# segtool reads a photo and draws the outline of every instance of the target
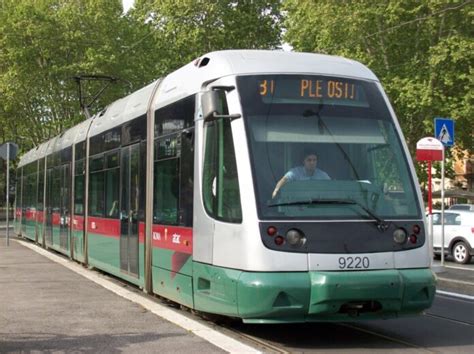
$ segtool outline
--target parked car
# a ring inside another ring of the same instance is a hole
[[[465,264],[469,262],[474,254],[474,213],[469,211],[446,210],[444,213],[445,236],[444,241],[444,249],[445,255],[452,255],[455,261],[455,262]],[[441,256],[441,211],[433,211],[433,248],[435,256]]]
[[[451,206],[450,205],[449,210],[461,210],[470,211],[474,211],[474,204],[455,204]]]

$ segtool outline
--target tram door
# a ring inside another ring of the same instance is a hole
[[[53,169],[49,168],[47,171],[47,175],[46,205],[45,216],[46,220],[45,237],[47,245],[52,245],[53,241],[53,233],[52,210],[52,196],[53,190],[52,192],[53,178]]]
[[[22,181],[22,198],[21,215],[21,233],[24,238],[26,234],[26,214],[27,198],[27,194],[26,192],[28,191],[27,186],[27,180],[23,173],[23,176],[21,177]],[[25,172],[25,170],[23,167],[23,172]]]
[[[64,250],[69,250],[70,210],[70,164],[65,164],[61,166],[60,195],[61,202],[60,209],[60,248]]]
[[[120,260],[121,270],[134,276],[138,276],[139,247],[138,230],[139,191],[139,182],[140,148],[138,143],[121,149],[121,187],[120,218],[121,224],[120,247]]]

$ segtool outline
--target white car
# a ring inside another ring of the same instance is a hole
[[[450,206],[449,210],[459,210],[474,211],[474,204],[455,204],[451,206]]]
[[[444,213],[444,226],[445,224],[444,233],[444,251],[446,255],[452,255],[455,261],[455,262],[465,264],[470,262],[471,258],[474,254],[474,213],[469,211],[446,210]],[[441,252],[441,211],[433,211],[433,248],[435,256],[440,256]]]

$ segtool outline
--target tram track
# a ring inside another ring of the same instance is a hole
[[[474,326],[473,324],[465,321],[462,321],[458,320],[443,316],[432,314],[426,313],[425,316],[434,318],[439,319],[445,320],[453,323],[470,326]]]
[[[417,351],[421,351],[427,353],[436,353],[436,351],[433,351],[421,346],[396,338],[391,337],[377,332],[356,326],[352,324],[346,323],[338,323],[338,325],[355,330],[380,338],[381,338],[388,341],[406,346],[412,348],[416,349]]]
[[[294,349],[298,351],[298,348],[294,348],[288,349],[271,342],[271,339],[263,339],[256,336],[245,333],[237,328],[234,328],[228,325],[224,326],[221,325],[220,328],[226,331],[237,339],[241,339],[246,340],[247,344],[256,346],[256,350],[261,350],[266,353],[291,353]],[[381,333],[376,330],[361,327],[356,324],[348,323],[334,323],[335,325],[343,327],[352,331],[360,332],[373,337],[379,338],[392,343],[395,343],[404,347],[414,349],[418,352],[429,353],[437,353],[436,349],[435,351],[408,341]],[[459,320],[444,316],[429,313],[425,313],[424,316],[440,320],[444,320],[455,324],[472,327],[473,324],[465,321]],[[316,346],[314,349],[319,350]]]
[[[270,343],[266,340],[257,337],[243,332],[228,326],[222,326],[221,324],[220,328],[223,329],[231,335],[238,339],[243,338],[247,344],[252,345],[258,350],[267,353],[282,353],[286,354],[293,352],[280,346]]]

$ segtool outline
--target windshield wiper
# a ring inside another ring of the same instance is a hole
[[[376,224],[378,229],[383,232],[387,230],[390,224],[384,220],[377,215],[372,211],[360,203],[355,200],[349,199],[327,199],[311,198],[305,200],[286,202],[271,204],[268,205],[268,207],[286,206],[300,205],[323,204],[353,205],[357,205],[363,210],[371,217],[376,220]]]

